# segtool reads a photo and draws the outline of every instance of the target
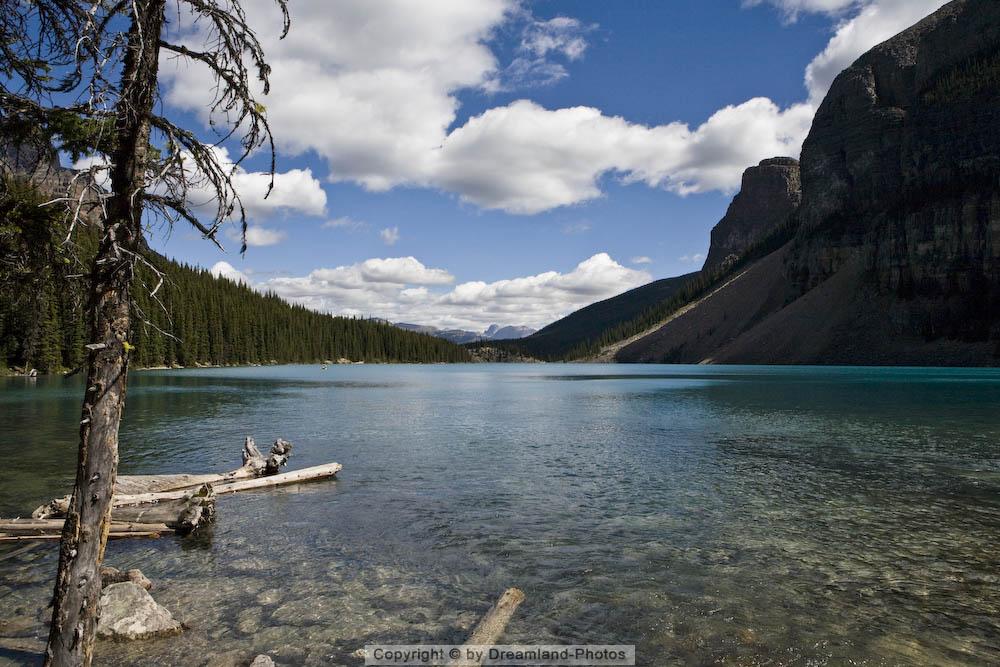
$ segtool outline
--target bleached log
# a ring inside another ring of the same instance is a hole
[[[190,489],[206,484],[213,484],[241,479],[251,478],[255,475],[251,469],[239,468],[226,473],[200,474],[137,475],[119,476],[116,481],[115,496],[122,495],[134,495],[144,493],[158,493]]]
[[[239,480],[274,474],[283,466],[287,464],[292,448],[292,444],[280,438],[275,441],[267,458],[256,447],[253,437],[247,436],[244,443],[242,454],[243,466],[227,473],[211,474],[184,474],[119,476],[116,483],[115,495],[137,495],[145,493],[158,493],[188,489],[207,484],[217,485]]]
[[[221,495],[255,489],[286,485],[334,477],[344,467],[338,463],[330,463],[285,473],[269,476],[217,485],[213,486],[216,494]]]
[[[510,620],[518,607],[525,600],[525,594],[519,588],[509,588],[501,595],[497,601],[486,613],[477,625],[464,646],[489,646],[497,644],[505,631]],[[449,663],[449,667],[478,667],[483,663],[479,660],[467,660],[463,658]]]
[[[0,542],[21,542],[44,541],[57,541],[61,540],[61,531],[57,533],[23,534],[15,535],[0,533]],[[119,532],[113,531],[109,533],[108,538],[113,539],[140,538],[159,538],[163,532],[167,532],[170,530],[164,526],[162,530],[154,531],[135,531]]]
[[[205,484],[194,490],[173,493],[168,495],[180,497],[163,498],[166,494],[144,494],[147,502],[123,504],[119,496],[113,497],[112,521],[123,521],[163,523],[181,534],[188,534],[211,519],[214,515],[215,492],[210,485]]]
[[[243,460],[243,467],[253,470],[256,476],[263,473],[266,466],[266,461],[263,455],[256,446],[254,440],[251,436],[246,436],[242,454]]]
[[[277,486],[322,479],[335,476],[342,469],[342,465],[338,463],[331,463],[272,476],[221,484],[211,487],[217,495],[273,486]],[[113,508],[119,508],[178,500],[186,497],[189,491],[171,491],[159,493],[148,493],[132,495],[115,495],[113,499]]]
[[[291,443],[280,438],[278,438],[272,446],[270,454],[267,459],[264,471],[264,475],[270,475],[277,474],[282,466],[286,465],[291,454],[292,447]]]
[[[0,523],[0,533],[13,533],[37,531],[61,531],[65,522],[65,519],[2,519]],[[134,530],[145,531],[159,531],[164,532],[170,529],[164,523],[140,522],[111,521],[111,532],[126,532]]]
[[[474,630],[465,645],[492,645],[496,644],[505,631],[507,625],[518,607],[525,600],[525,594],[519,588],[509,588],[503,593],[495,604],[488,610]]]
[[[117,478],[113,500],[113,506],[134,505],[150,502],[181,499],[192,489],[208,484],[225,483],[255,477],[254,470],[241,468],[227,473],[199,475],[188,474],[162,475],[122,476]],[[70,496],[64,496],[39,507],[32,513],[32,517],[42,519],[64,517],[69,509]]]
[[[115,495],[112,500],[112,522],[149,523],[161,523],[181,534],[186,534],[191,532],[214,516],[215,493],[210,485],[204,484],[195,489],[158,494],[152,493],[135,496],[123,496]],[[58,499],[35,510],[33,516],[35,520],[49,520],[58,522],[60,527],[66,513]]]
[[[113,507],[121,507],[138,505],[183,499],[190,493],[190,490],[180,490],[176,491],[154,492],[130,495],[123,495],[115,494],[113,497]]]
[[[64,523],[63,519],[42,520],[34,519],[9,519],[0,521],[0,542],[12,542],[60,539]],[[132,523],[111,521],[109,537],[115,539],[129,537],[159,537],[161,533],[170,531],[169,527],[161,523]]]
[[[292,444],[280,438],[276,439],[267,458],[261,453],[251,436],[246,436],[242,452],[243,466],[227,473],[207,474],[126,475],[117,477],[114,491],[113,506],[136,505],[148,502],[161,502],[165,500],[177,500],[185,497],[181,494],[170,497],[161,494],[184,491],[200,487],[206,484],[219,485],[241,480],[276,474],[282,466],[286,465],[291,454]],[[40,519],[64,517],[69,510],[70,496],[64,496],[39,507],[31,515]],[[121,503],[122,498],[128,499]]]

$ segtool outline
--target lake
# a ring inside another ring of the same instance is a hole
[[[296,366],[139,372],[132,375],[121,436],[121,473],[213,472],[238,468],[243,437],[252,433],[263,450],[279,435],[295,443],[289,470],[336,460],[345,466],[338,480],[219,498],[214,526],[195,537],[111,542],[106,562],[121,568],[138,567],[155,582],[154,597],[190,627],[181,638],[99,646],[97,665],[203,665],[268,653],[283,665],[363,664],[350,654],[367,643],[459,643],[504,588],[517,585],[528,595],[505,634],[506,643],[636,644],[638,665],[1000,664],[1000,370],[790,368],[574,365]],[[79,380],[0,378],[0,515],[21,516],[72,486],[81,385]],[[0,637],[41,638],[56,565],[54,544],[0,562]],[[24,663],[27,654],[0,648],[0,665]]]

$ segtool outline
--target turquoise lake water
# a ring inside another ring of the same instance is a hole
[[[220,472],[238,467],[243,437],[251,433],[262,446],[281,436],[295,443],[290,469],[337,460],[345,466],[338,480],[220,498],[213,527],[194,537],[112,542],[108,564],[140,568],[157,583],[153,595],[190,627],[181,638],[99,647],[98,665],[228,665],[267,652],[281,665],[363,664],[350,654],[368,642],[459,643],[501,591],[517,585],[528,595],[504,636],[507,643],[635,643],[639,665],[794,665],[999,664],[1000,655],[1000,370],[872,369],[570,365],[464,365],[446,366],[301,366],[133,373],[121,436],[121,473]],[[20,516],[71,487],[81,386],[76,380],[0,378],[0,515]],[[24,649],[0,648],[0,665],[32,663],[29,648],[47,633],[43,624],[56,563],[53,545],[0,561],[0,637],[14,637]],[[2,546],[0,559],[17,547]]]

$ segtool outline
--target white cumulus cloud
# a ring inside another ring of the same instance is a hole
[[[292,212],[310,215],[321,215],[325,212],[327,196],[319,180],[314,177],[310,169],[294,169],[274,174],[273,190],[268,194],[271,175],[264,172],[252,172],[234,164],[226,147],[213,147],[213,151],[222,168],[230,174],[233,188],[239,195],[249,220],[270,217],[280,212]],[[187,198],[190,206],[210,216],[215,208],[215,192],[201,173],[185,167],[189,183]],[[97,182],[104,188],[110,187],[110,178],[108,174],[108,162],[103,155],[82,156],[72,167],[78,170],[96,170]],[[159,191],[162,185],[153,182],[149,189]],[[193,159],[189,157],[185,160],[185,165],[194,165]]]
[[[841,16],[830,41],[805,72],[807,100],[784,108],[763,97],[724,107],[696,126],[677,122],[647,127],[587,106],[550,109],[526,99],[491,108],[455,127],[460,93],[471,90],[490,91],[504,85],[505,69],[524,80],[550,82],[567,74],[553,56],[568,62],[585,56],[587,27],[570,16],[537,21],[517,0],[426,0],[415,12],[411,0],[301,0],[294,4],[292,33],[280,42],[273,0],[245,0],[272,67],[272,94],[264,101],[282,153],[297,154],[314,151],[327,162],[330,180],[354,182],[374,192],[402,185],[441,189],[477,206],[520,214],[532,214],[598,198],[602,176],[613,174],[625,182],[667,189],[681,194],[737,190],[743,169],[763,158],[784,155],[797,156],[818,103],[835,75],[864,51],[939,7],[945,0],[749,0],[743,4],[770,3],[791,18],[800,12],[822,12]],[[204,115],[211,82],[204,69],[165,59],[162,66],[166,102]],[[491,41],[502,27],[523,26],[516,60],[505,68],[491,49]],[[181,21],[178,39],[199,46],[198,30]]]
[[[813,109],[801,104],[782,111],[770,100],[760,98],[722,109],[697,128],[680,123],[651,127],[631,123],[620,117],[608,117],[592,106],[549,110],[525,99],[506,106],[491,108],[452,132],[440,150],[437,178],[441,185],[480,207],[531,214],[600,197],[599,178],[609,172],[618,173],[625,182],[640,182],[686,194],[717,189],[730,191],[738,188],[745,167],[773,155],[797,155],[812,118]]]
[[[286,239],[286,233],[283,231],[270,229],[255,225],[251,225],[247,227],[246,236],[246,244],[251,247],[259,247],[275,245]],[[240,232],[236,231],[231,235],[235,238],[238,238]]]
[[[318,269],[305,276],[273,278],[260,284],[261,288],[271,290],[288,299],[318,310],[335,314],[375,316],[398,322],[420,323],[445,328],[461,328],[481,330],[494,323],[519,323],[538,328],[596,300],[606,298],[649,282],[652,278],[648,273],[624,267],[605,253],[599,253],[581,262],[570,272],[549,271],[534,275],[490,282],[478,281],[465,282],[445,290],[440,289],[455,280],[447,270],[426,267],[413,257],[377,259],[331,269]]]
[[[233,282],[245,284],[251,284],[248,276],[234,267],[229,263],[225,261],[217,261],[210,269],[210,274],[218,278],[225,278]]]

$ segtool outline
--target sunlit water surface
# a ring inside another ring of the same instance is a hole
[[[189,627],[182,637],[128,644],[100,644],[98,665],[227,665],[267,652],[284,665],[362,664],[352,653],[369,642],[459,643],[503,588],[517,585],[528,595],[504,637],[510,643],[635,643],[640,665],[1000,664],[1000,373],[992,370],[857,369],[545,365],[469,366],[299,366],[134,373],[121,438],[122,473],[219,472],[237,467],[244,434],[267,444],[279,435],[295,443],[292,469],[332,461],[345,465],[338,481],[223,497],[214,527],[197,537],[112,542],[107,561],[121,568],[140,567],[156,584],[153,595]],[[0,380],[0,515],[22,515],[71,486],[81,384],[70,379]],[[0,561],[0,636],[17,639],[7,647],[40,645],[56,562],[53,544]],[[3,648],[0,665],[30,663],[28,649]],[[23,546],[2,545],[0,558]]]

